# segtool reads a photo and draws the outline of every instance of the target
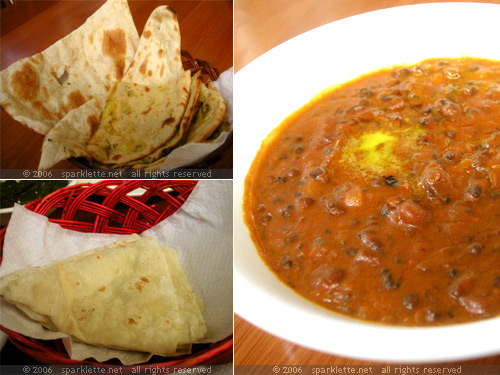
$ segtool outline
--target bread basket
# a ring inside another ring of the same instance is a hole
[[[49,217],[49,221],[56,223],[67,229],[81,232],[94,233],[130,234],[143,232],[173,214],[188,199],[198,181],[184,180],[141,180],[139,181],[105,181],[72,185],[58,190],[41,199],[28,203],[25,207],[34,212]],[[232,362],[233,340],[232,334],[219,342],[193,345],[191,354],[175,357],[167,357],[153,356],[148,363],[131,366],[124,366],[117,360],[112,360],[102,363],[89,359],[82,361],[73,360],[68,355],[61,340],[39,340],[24,336],[0,325],[0,329],[8,335],[11,342],[20,350],[42,363],[54,365],[75,365],[120,366],[122,373],[136,371],[140,368],[146,372],[152,368],[176,366],[191,366]],[[0,231],[0,264],[3,257],[3,248],[7,226]]]

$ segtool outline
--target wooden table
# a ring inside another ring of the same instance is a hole
[[[298,0],[246,0],[235,2],[234,21],[235,54],[234,61],[235,73],[256,58],[272,48],[304,32],[339,19],[374,10],[409,4],[425,3],[431,1],[387,0],[378,1],[368,0],[330,0],[326,1]],[[326,354],[310,350],[275,337],[261,330],[235,315],[235,365],[289,365],[293,364],[310,365],[318,364],[325,365],[365,365],[371,363]],[[500,355],[463,362],[455,362],[461,365],[487,365],[480,370],[486,372],[488,368],[496,374],[500,374],[500,368],[492,365],[500,365]],[[273,370],[248,367],[235,367],[235,373],[252,373],[271,374]],[[500,4],[500,0],[495,0],[486,2]]]
[[[68,34],[79,26],[102,5],[105,1],[36,1],[16,0],[12,6],[8,0],[6,8],[1,8],[1,70],[21,58],[28,57],[40,52]],[[145,1],[131,0],[129,4],[134,21],[140,35],[151,12],[159,5],[167,4],[174,8],[177,14],[181,32],[182,48],[198,59],[207,61],[221,73],[233,66],[232,12],[233,10],[232,1]],[[2,109],[1,114],[1,154],[0,165],[2,169],[37,169],[43,137],[14,120]],[[210,162],[209,168],[224,169],[232,169],[232,141],[228,143],[223,152]],[[71,169],[78,168],[67,160],[57,164],[55,168]]]

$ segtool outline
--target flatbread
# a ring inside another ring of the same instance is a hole
[[[181,144],[184,140],[187,132],[192,121],[199,95],[202,83],[201,73],[199,71],[192,77],[192,81],[190,91],[190,95],[186,110],[180,124],[179,129],[175,136],[164,145],[162,147],[155,155],[149,155],[149,162],[153,162],[153,161],[158,159],[162,151],[176,147]]]
[[[202,142],[214,139],[224,131],[228,131],[230,128],[226,118],[226,105],[216,86],[211,82],[206,85],[202,82],[200,76],[200,82],[192,84],[191,91],[191,95],[183,121],[176,135],[164,145],[152,153],[140,159],[123,164],[114,165],[113,168],[152,169],[158,169],[168,156],[173,149],[186,143]]]
[[[148,20],[141,36],[135,56],[123,79],[109,97],[98,129],[88,144],[87,151],[97,162],[108,165],[126,163],[143,157],[150,154],[172,139],[177,132],[186,110],[190,96],[191,74],[183,69],[181,58],[179,26],[175,12],[167,6],[160,6],[153,11]]]
[[[179,332],[178,339],[178,346],[184,347],[198,341],[205,336],[206,330],[201,312],[203,309],[203,303],[201,299],[195,295],[186,277],[183,272],[176,252],[172,249],[162,247],[165,256],[169,264],[169,268],[175,290],[177,294],[177,302],[179,311],[182,319],[180,319],[176,326]]]
[[[210,83],[208,87],[203,84],[199,72],[191,80],[190,73],[184,71],[181,58],[181,35],[175,11],[167,6],[159,6],[151,13],[140,39],[136,29],[126,0],[109,0],[79,28],[44,51],[32,57],[20,60],[0,73],[0,104],[13,118],[45,136],[39,168],[44,170],[70,157],[85,157],[94,168],[144,168],[150,165],[159,166],[173,149],[187,142],[202,142],[209,138],[224,118],[225,104],[216,87]]]
[[[38,169],[47,169],[61,161],[73,157],[87,157],[89,156],[86,150],[87,145],[98,125],[101,114],[101,110],[95,99],[92,99],[81,106],[72,110],[45,135],[42,150],[41,158]]]
[[[199,99],[199,108],[195,116],[187,134],[186,143],[202,142],[208,138],[219,126],[225,118],[226,105],[216,86],[210,81],[208,85],[202,84]]]
[[[128,162],[129,163],[113,165],[113,168],[143,168],[150,164],[152,164],[168,154],[169,151],[183,143],[187,132],[191,123],[195,110],[202,82],[201,74],[199,70],[192,78],[190,91],[190,95],[186,109],[176,134],[162,146],[150,154],[140,159]]]
[[[114,164],[123,163],[140,158],[149,154],[173,137],[176,133],[187,106],[190,91],[191,79],[190,71],[186,71],[179,79],[170,80],[164,86],[148,86],[135,83],[118,82],[106,105],[98,128],[88,144],[87,151],[94,159],[103,164]]]
[[[151,14],[147,21],[140,39],[136,53],[132,62],[123,79],[124,81],[137,83],[145,85],[162,85],[172,79],[178,79],[184,72],[181,56],[181,38],[179,26],[176,13],[173,9],[167,6],[158,6]]]
[[[109,0],[100,8],[80,27],[42,52],[28,58],[21,59],[0,72],[0,106],[15,119],[43,136],[69,112],[94,98],[102,109],[109,91],[114,81],[122,79],[124,74],[133,58],[139,42],[139,37],[126,0]]]
[[[210,136],[208,139],[208,140],[212,140],[216,139],[224,132],[230,132],[231,128],[231,126],[228,121],[227,118],[227,116],[225,116],[222,122]]]
[[[201,311],[202,303],[194,293],[182,270],[174,250],[161,247],[154,238],[134,235],[105,247],[88,251],[61,261],[53,262],[46,266],[17,271],[0,279],[0,292],[8,303],[15,304],[30,317],[52,330],[64,333],[79,341],[94,345],[166,355],[176,354],[177,349],[201,340],[207,332]]]

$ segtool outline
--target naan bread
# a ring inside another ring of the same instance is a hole
[[[135,56],[123,79],[109,97],[98,129],[88,144],[88,153],[98,162],[104,164],[123,164],[150,154],[172,139],[177,132],[186,110],[190,96],[191,80],[190,72],[185,72],[182,66],[180,44],[180,32],[175,12],[167,6],[160,6],[153,11],[148,20],[141,36]]]
[[[152,153],[140,159],[131,161],[127,163],[114,165],[113,168],[154,169],[158,169],[168,156],[173,149],[186,143],[202,142],[214,139],[224,131],[229,131],[230,127],[226,118],[226,105],[216,86],[211,82],[208,83],[208,87],[202,82],[200,76],[200,82],[192,82],[191,94],[185,115],[177,133],[173,138],[164,145]]]
[[[148,155],[174,136],[178,129],[189,99],[191,80],[190,72],[186,71],[179,79],[174,79],[161,86],[148,86],[135,83],[118,82],[115,89],[108,100],[97,130],[88,143],[87,151],[94,159],[103,164],[111,164],[124,163]]]
[[[184,72],[181,57],[181,38],[179,26],[176,13],[173,9],[167,6],[158,6],[151,14],[147,21],[140,39],[136,53],[132,62],[123,79],[124,81],[137,83],[145,85],[162,85],[172,79],[178,79]]]
[[[105,247],[88,251],[61,261],[53,262],[46,266],[17,271],[0,279],[0,292],[8,302],[16,305],[30,317],[52,330],[64,333],[78,340],[89,344],[166,355],[175,354],[177,349],[201,340],[207,332],[201,312],[202,302],[194,293],[182,270],[175,251],[160,246],[154,238],[134,235]]]
[[[172,150],[187,142],[202,142],[211,136],[224,118],[225,104],[217,89],[211,83],[207,88],[203,83],[199,72],[192,78],[183,68],[181,58],[181,38],[176,12],[168,6],[157,7],[150,15],[140,39],[136,29],[126,0],[109,0],[79,28],[44,51],[32,57],[20,60],[0,73],[0,104],[13,118],[45,136],[39,168],[46,169],[67,158],[84,156],[94,168],[144,168],[150,165],[159,167]]]
[[[0,72],[0,104],[13,118],[39,133],[44,135],[69,112],[94,98],[102,109],[109,91],[113,85],[114,81],[122,79],[125,72],[132,60],[138,45],[139,37],[126,0],[109,0],[80,27],[42,52],[28,58],[21,59]]]
[[[207,139],[219,126],[225,118],[226,105],[216,86],[212,82],[208,82],[208,87],[204,84],[202,84],[198,101],[199,101],[199,108],[188,131],[187,136],[186,143],[201,142]]]
[[[144,168],[165,156],[174,148],[183,143],[187,132],[191,123],[195,110],[202,82],[201,74],[199,71],[192,77],[189,100],[185,112],[176,134],[162,146],[152,153],[140,159],[128,162],[129,163],[113,165],[113,168]]]
[[[38,169],[47,169],[61,161],[73,157],[85,157],[89,156],[86,150],[87,145],[92,135],[95,131],[98,125],[101,114],[101,110],[95,99],[92,99],[81,106],[72,110],[46,134],[43,142],[41,158]]]
[[[199,71],[192,77],[192,81],[190,91],[190,95],[186,110],[180,124],[179,129],[175,136],[164,145],[162,147],[156,154],[158,156],[151,155],[149,159],[151,163],[158,158],[162,151],[176,147],[181,144],[184,140],[194,115],[196,106],[200,91],[202,83],[201,73]]]
[[[216,129],[210,136],[208,139],[208,140],[212,140],[216,139],[224,132],[230,132],[231,130],[231,126],[228,121],[226,115],[225,117],[221,123]]]

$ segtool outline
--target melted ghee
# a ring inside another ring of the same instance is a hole
[[[341,151],[340,162],[355,170],[360,172],[364,175],[381,175],[388,172],[394,173],[396,171],[405,174],[406,166],[408,162],[408,158],[401,157],[401,153],[398,153],[398,148],[403,147],[407,149],[416,151],[419,147],[419,138],[425,132],[422,128],[415,126],[411,126],[404,129],[398,129],[365,133],[356,139],[350,139]]]

